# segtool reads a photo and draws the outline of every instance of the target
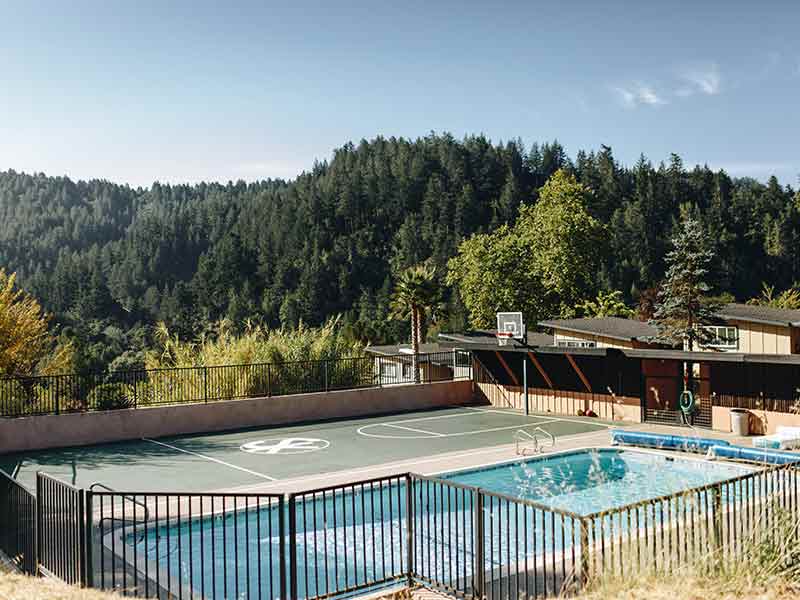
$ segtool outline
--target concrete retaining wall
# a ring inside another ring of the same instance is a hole
[[[300,422],[352,417],[464,404],[474,401],[472,380],[430,383],[423,385],[408,385],[251,399],[97,412],[0,419],[0,453],[85,445],[134,439],[227,430],[240,428],[291,424]]]

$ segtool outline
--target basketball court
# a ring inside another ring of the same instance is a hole
[[[575,438],[604,431],[612,424],[595,419],[538,414],[527,415],[513,410],[487,407],[455,407],[419,412],[276,427],[182,436],[0,456],[0,468],[16,476],[24,485],[34,488],[35,472],[42,471],[77,486],[86,487],[98,482],[117,490],[135,492],[170,491],[178,492],[223,491],[336,472],[359,472],[361,478],[371,477],[372,468],[389,463],[401,464],[403,471],[425,472],[431,457],[453,452],[465,458],[474,454],[476,459],[489,448],[512,444],[517,431],[547,433],[559,438]]]

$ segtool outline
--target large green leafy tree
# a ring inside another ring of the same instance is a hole
[[[680,224],[672,240],[673,249],[666,256],[667,270],[665,279],[658,292],[654,315],[651,322],[658,330],[657,341],[672,344],[684,344],[689,351],[713,341],[713,334],[703,326],[712,324],[716,321],[715,312],[718,306],[710,296],[711,287],[708,282],[711,265],[714,256],[707,238],[700,223],[694,218],[687,215]]]
[[[592,192],[565,170],[558,170],[539,191],[539,200],[534,207],[522,207],[517,228],[525,243],[529,244],[533,253],[533,267],[548,300],[548,304],[560,314],[567,314],[578,301],[594,292],[599,268],[607,245],[605,227],[587,211],[587,206]]]
[[[636,311],[627,306],[624,301],[622,292],[617,290],[608,292],[600,291],[594,300],[586,300],[577,306],[577,311],[581,316],[589,318],[600,318],[609,317],[632,318],[636,315]]]
[[[571,313],[575,304],[593,290],[605,243],[605,228],[585,209],[589,190],[564,170],[558,170],[539,191],[539,202],[534,206],[521,206],[519,218],[514,226],[503,226],[491,234],[473,236],[460,245],[458,253],[449,263],[447,282],[456,287],[469,313],[471,326],[476,327],[492,327],[496,312],[504,310],[521,310],[529,323],[558,314]]]

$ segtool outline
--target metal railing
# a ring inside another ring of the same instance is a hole
[[[36,496],[6,473],[0,469],[0,550],[9,557],[14,564],[23,572],[29,574],[36,574]]]
[[[85,491],[39,472],[36,479],[37,535],[37,550],[38,572],[44,575],[58,578],[68,583],[86,585],[88,568],[86,547]]]
[[[145,598],[286,598],[286,538],[284,497],[277,494],[237,494],[125,493],[100,491],[87,493],[87,520],[91,525],[90,544],[87,560],[93,565],[88,584],[96,588],[116,591],[121,594]]]
[[[796,549],[800,534],[800,470],[795,464],[768,468],[717,483],[590,514],[581,514],[435,477],[401,474],[307,490],[291,494],[179,493],[137,493],[78,489],[39,473],[35,505],[30,494],[7,476],[0,490],[3,550],[28,572],[51,575],[72,582],[143,598],[256,598],[290,600],[340,597],[417,581],[457,597],[493,600],[548,597],[578,591],[592,578],[672,571],[691,563],[709,564],[746,559],[754,544],[771,540]]]
[[[412,356],[407,354],[386,356],[370,355],[358,357],[276,363],[124,371],[62,375],[0,378],[0,417],[9,417],[109,410],[251,398],[363,388],[394,384],[426,383],[471,377],[469,354],[460,350],[417,355],[418,378],[410,367]]]

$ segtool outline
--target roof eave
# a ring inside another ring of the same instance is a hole
[[[800,322],[782,321],[768,319],[764,319],[721,313],[717,313],[717,317],[727,320],[734,321],[738,321],[768,325],[786,327],[796,327],[800,326]]]
[[[556,324],[552,324],[552,322],[543,321],[538,323],[539,326],[555,329],[559,329],[573,333],[580,333],[600,336],[621,341],[639,341],[639,338],[635,337],[628,337],[614,334],[568,327]]]

